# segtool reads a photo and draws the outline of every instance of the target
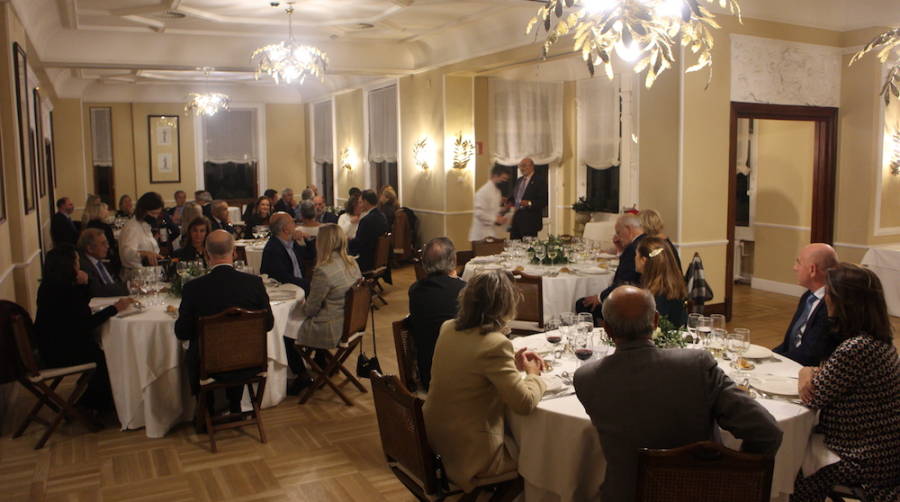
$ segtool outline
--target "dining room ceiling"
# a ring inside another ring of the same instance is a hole
[[[210,85],[244,89],[252,87],[277,101],[308,100],[349,87],[403,75],[535,42],[523,32],[526,21],[536,12],[541,0],[297,0],[293,2],[262,0],[10,0],[26,27],[31,40],[59,95],[66,97],[140,99],[153,95],[159,100],[200,82]],[[745,16],[841,31],[900,23],[900,3],[896,0],[741,0]],[[294,6],[293,25],[297,41],[315,45],[328,53],[330,61],[325,83],[307,80],[300,90],[275,86],[267,76],[256,81],[249,55],[258,47],[288,38],[286,8],[289,3]],[[207,79],[199,67],[213,67],[216,71]]]

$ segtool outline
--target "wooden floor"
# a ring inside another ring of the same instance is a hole
[[[328,391],[321,392],[305,405],[298,405],[294,398],[263,412],[268,438],[266,445],[257,441],[254,428],[218,434],[219,454],[209,453],[207,436],[194,434],[193,427],[184,423],[162,439],[148,439],[142,430],[121,432],[111,418],[108,427],[99,433],[89,434],[76,425],[62,426],[42,451],[33,450],[40,428],[34,425],[24,437],[14,440],[8,434],[23,412],[2,424],[4,435],[0,440],[0,500],[19,501],[212,501],[409,501],[414,500],[384,465],[370,393],[362,395],[351,390],[357,406],[348,408]],[[797,302],[795,298],[756,291],[741,286],[735,288],[735,316],[730,326],[751,328],[753,342],[771,347],[780,342]],[[386,372],[397,371],[390,324],[407,313],[406,290],[414,278],[411,266],[394,272],[395,285],[387,289],[389,305],[376,313],[379,357]],[[20,392],[14,410],[25,410],[33,401]],[[367,336],[366,351],[371,352],[371,343]]]

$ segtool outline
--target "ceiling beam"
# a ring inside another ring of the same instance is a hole
[[[49,68],[65,68],[87,70],[116,70],[139,71],[145,70],[154,71],[176,71],[195,72],[200,70],[201,66],[166,64],[101,63],[85,62],[43,61],[43,66]],[[326,75],[358,75],[362,76],[379,75],[393,75],[397,76],[413,74],[417,71],[412,69],[394,68],[355,67],[351,68],[331,65],[326,72]],[[248,66],[232,66],[220,67],[216,66],[213,71],[220,72],[251,73],[256,71],[256,67]]]
[[[79,29],[77,7],[74,0],[57,0],[57,5],[60,18],[64,27],[70,29]]]

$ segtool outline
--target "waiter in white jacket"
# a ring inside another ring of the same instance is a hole
[[[490,237],[495,238],[499,229],[504,229],[510,218],[504,214],[505,210],[502,206],[502,195],[498,185],[507,181],[509,176],[502,166],[496,165],[491,170],[490,178],[475,194],[473,219],[469,234],[469,241],[478,241]]]

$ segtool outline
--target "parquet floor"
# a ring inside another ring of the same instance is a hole
[[[194,434],[193,427],[185,423],[161,439],[147,439],[143,430],[122,432],[111,417],[105,430],[93,435],[75,425],[63,425],[42,451],[32,450],[40,429],[34,425],[24,437],[14,440],[9,435],[33,400],[20,391],[14,408],[18,414],[2,425],[4,435],[0,440],[0,500],[17,501],[230,501],[283,501],[306,502],[333,501],[409,501],[414,500],[384,465],[371,396],[351,392],[357,406],[347,408],[328,391],[320,392],[306,405],[297,405],[294,397],[263,413],[269,443],[259,444],[253,428],[219,434],[219,454],[209,454],[207,436]],[[751,328],[753,342],[772,347],[779,343],[796,303],[794,298],[736,287],[735,318],[730,326]],[[376,313],[379,355],[384,371],[396,372],[390,323],[407,313],[406,290],[414,278],[411,266],[394,272],[395,285],[387,289],[389,305]],[[372,350],[367,340],[366,351]]]

